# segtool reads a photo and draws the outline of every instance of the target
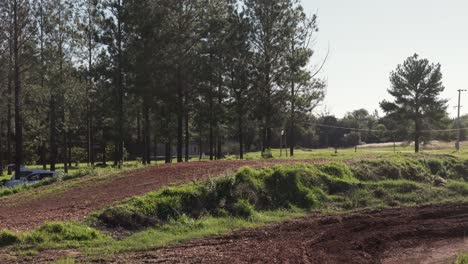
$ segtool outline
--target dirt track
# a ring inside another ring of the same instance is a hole
[[[210,162],[196,162],[164,165],[144,168],[136,171],[127,172],[104,179],[91,178],[81,179],[79,185],[61,190],[47,193],[48,186],[35,190],[33,195],[20,194],[0,199],[0,229],[6,229],[18,231],[30,230],[46,221],[81,220],[92,212],[103,208],[114,202],[152,191],[172,183],[179,183],[205,179],[211,176],[217,176],[232,172],[243,166],[262,167],[269,167],[277,164],[306,163],[318,163],[326,161],[319,159],[297,160],[283,159],[279,160],[222,161]]]
[[[429,206],[418,208],[390,209],[382,211],[366,212],[343,216],[324,217],[314,216],[256,229],[238,231],[231,235],[193,241],[176,246],[149,252],[128,254],[115,259],[115,263],[390,263],[453,263],[456,254],[463,250],[468,250],[468,243],[463,239],[468,230],[468,204],[464,205],[451,205]]]

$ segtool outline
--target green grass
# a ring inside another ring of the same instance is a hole
[[[414,155],[414,147],[407,145],[397,145],[394,151],[393,146],[377,147],[371,147],[359,146],[356,152],[354,148],[338,149],[338,153],[335,153],[335,149],[331,148],[323,149],[299,149],[295,150],[294,157],[296,159],[323,158],[340,160],[351,159],[360,159],[367,156],[388,157],[392,157],[396,155]],[[452,155],[459,158],[468,159],[468,144],[462,148],[461,152],[456,152],[454,148],[454,143],[448,142],[436,147],[432,146],[421,146],[421,151],[419,155]],[[272,158],[289,158],[289,150],[283,149],[281,156],[279,149],[271,149]],[[245,154],[245,159],[262,159],[261,151],[257,152],[250,152]],[[234,155],[226,157],[229,159],[235,159],[238,157]]]
[[[460,255],[457,259],[454,264],[468,264],[468,254],[464,254]]]

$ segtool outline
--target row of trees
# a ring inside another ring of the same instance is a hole
[[[15,161],[18,170],[24,162],[38,162],[54,171],[57,163],[62,161],[66,172],[72,160],[84,159],[93,164],[98,161],[105,163],[110,158],[118,166],[127,154],[133,157],[142,157],[144,163],[150,163],[152,157],[160,155],[158,146],[164,145],[165,162],[171,162],[173,145],[178,162],[190,159],[190,147],[195,145],[212,159],[221,158],[226,150],[222,147],[236,141],[238,145],[235,151],[242,158],[245,150],[254,147],[264,150],[270,148],[279,131],[286,129],[293,156],[298,135],[310,120],[310,112],[324,97],[325,83],[316,77],[318,71],[311,70],[312,46],[317,28],[317,16],[307,16],[297,0],[5,0],[0,2],[0,89],[0,159],[2,163]]]

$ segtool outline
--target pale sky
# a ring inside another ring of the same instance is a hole
[[[443,81],[446,89],[442,96],[449,100],[449,113],[454,117],[456,113],[457,89],[468,89],[468,0],[307,0],[302,0],[303,5],[309,14],[318,13],[320,31],[317,36],[315,64],[322,59],[330,45],[330,56],[321,76],[328,80],[327,95],[324,104],[317,111],[325,109],[341,118],[347,112],[364,107],[371,112],[379,107],[379,102],[384,99],[390,99],[386,90],[390,87],[389,78],[390,72],[411,55],[416,53],[432,62],[441,62],[444,77]],[[461,97],[466,106],[461,113],[468,113],[468,92]]]

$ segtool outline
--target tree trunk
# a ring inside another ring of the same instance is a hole
[[[419,153],[420,151],[420,131],[421,129],[419,120],[416,120],[415,123],[415,153]]]
[[[107,144],[105,140],[104,140],[102,148],[102,162],[104,166],[107,166],[107,159],[106,152]],[[104,132],[103,133],[104,135]]]
[[[211,82],[210,83],[208,101],[209,99],[209,150],[210,160],[214,160],[214,112],[213,90],[213,86]]]
[[[55,97],[53,93],[51,90],[50,107],[50,159],[50,170],[55,172],[56,168],[56,162],[58,150],[57,147],[57,126],[56,109]]]
[[[239,142],[239,157],[241,160],[244,159],[244,150],[243,143],[244,145],[243,134],[243,118],[242,109],[240,108],[238,112],[238,124]]]
[[[150,111],[149,106],[147,100],[144,100],[144,164],[148,164],[147,165],[151,164],[151,160],[150,155],[151,151],[150,134]]]
[[[123,162],[124,150],[123,141],[124,143],[123,128],[124,117],[123,102],[124,93],[123,88],[123,79],[122,72],[123,70],[122,65],[123,61],[122,54],[122,44],[123,40],[122,31],[122,16],[121,18],[122,7],[121,0],[118,0],[117,3],[117,54],[118,59],[117,66],[117,79],[118,101],[118,139],[116,143],[117,149],[116,154],[117,158],[117,164],[119,168],[122,168]]]
[[[181,78],[180,74],[177,74],[177,107],[178,105],[177,114],[177,162],[183,162],[183,118],[184,114],[183,99],[183,92],[182,83],[180,79]],[[180,69],[177,71],[180,72]]]
[[[142,132],[141,125],[141,112],[142,112],[139,108],[137,111],[137,121],[136,119],[137,125],[137,149],[139,156],[141,153],[142,158],[142,162],[144,162],[144,151],[142,148],[142,141],[141,130]]]
[[[156,133],[154,133],[153,144],[153,154],[155,158],[155,162],[157,165],[158,161],[158,138]]]
[[[44,91],[45,87],[45,76],[46,72],[44,54],[44,23],[43,4],[43,0],[41,0],[40,3],[40,51],[41,73],[41,91]],[[42,163],[43,170],[47,170],[46,152],[46,148],[45,143],[42,143],[40,149],[41,165]]]
[[[267,96],[266,101],[266,116],[265,120],[266,122],[265,126],[266,132],[266,144],[265,149],[271,149],[272,139],[272,130],[271,128],[272,124],[271,120],[272,116],[272,104],[271,99],[272,101],[271,80],[271,69],[270,58],[267,54],[266,58],[265,79],[265,88]]]
[[[170,140],[166,143],[165,144],[165,162],[166,164],[171,163],[172,163],[172,159],[171,146],[171,140],[169,139]]]
[[[93,49],[92,42],[93,38],[92,25],[92,17],[91,2],[92,1],[88,0],[88,91],[87,95],[88,115],[88,161],[93,168],[95,162],[94,153],[94,141],[93,112],[94,108],[92,99],[89,95],[89,93],[92,89],[92,61]]]
[[[70,169],[72,166],[72,146],[70,141],[70,137],[68,140],[68,165]]]
[[[63,135],[63,155],[64,161],[63,159],[64,167],[64,172],[67,173],[68,173],[68,138],[65,126],[64,128]],[[62,119],[65,124],[65,118],[64,111],[62,114]],[[63,111],[65,110],[61,110]]]
[[[189,162],[190,160],[190,136],[189,117],[189,111],[187,106],[186,104],[185,110],[186,108],[185,115],[185,162]],[[187,101],[187,94],[185,100]]]
[[[203,153],[202,150],[203,146],[202,137],[202,130],[200,125],[199,138],[199,160],[201,161],[203,157]]]
[[[22,91],[20,71],[20,64],[19,60],[20,52],[20,45],[19,41],[20,35],[20,26],[18,22],[18,10],[19,8],[17,0],[14,0],[13,13],[14,11],[14,37],[13,41],[14,63],[14,69],[15,91],[15,151],[16,149],[15,158],[15,169],[16,175],[20,175],[20,168],[23,163],[23,128],[22,105]]]
[[[41,162],[43,170],[46,170],[47,169],[46,152],[46,148],[45,144],[42,144],[40,152],[41,152]]]
[[[13,45],[12,40],[10,37],[9,44],[9,54],[8,77],[8,87],[7,110],[7,139],[6,137],[7,143],[7,163],[12,163],[13,159],[12,146],[13,133],[12,132],[12,108],[13,102],[12,104],[13,92]],[[12,33],[10,30],[10,34]],[[9,29],[12,30],[14,29]]]
[[[294,80],[291,84],[291,113],[290,130],[289,134],[290,138],[290,156],[293,157],[294,155],[294,150],[296,141],[295,130],[295,85]]]
[[[3,174],[4,154],[3,144],[4,128],[4,122],[3,119],[0,123],[0,176],[4,175]]]
[[[60,96],[60,103],[61,127],[61,131],[63,140],[62,153],[64,168],[64,172],[68,174],[68,138],[66,124],[66,118],[65,114],[66,108],[65,97],[64,95],[65,89],[62,89]],[[63,85],[64,81],[63,66],[64,60],[63,43],[60,39],[58,46],[60,58],[59,67],[59,73],[60,85]],[[59,15],[59,20],[60,19],[59,23],[62,23],[62,14],[60,10]]]
[[[217,152],[216,156],[217,160],[223,159],[222,148],[223,139],[221,131],[222,121],[221,123],[222,117],[222,81],[220,76],[218,87],[218,108],[216,121],[216,125],[217,129],[216,134],[217,144],[216,142],[217,148]]]

